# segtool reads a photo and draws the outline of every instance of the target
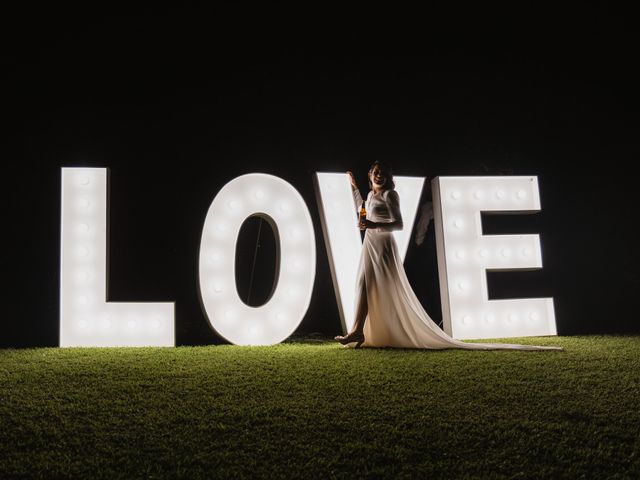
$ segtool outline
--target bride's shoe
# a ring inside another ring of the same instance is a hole
[[[345,345],[356,342],[356,348],[360,348],[365,339],[364,334],[360,333],[354,333],[356,332],[343,336],[339,335],[339,336],[333,337],[342,344]]]

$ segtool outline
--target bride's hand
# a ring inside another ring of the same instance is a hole
[[[348,174],[350,179],[351,185],[354,190],[357,189],[357,185],[353,173],[350,171],[345,172]]]
[[[378,226],[376,222],[373,222],[367,219],[362,219],[359,223],[360,230],[365,230],[369,228],[377,228],[377,226]]]

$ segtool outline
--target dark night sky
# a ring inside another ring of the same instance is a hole
[[[449,11],[412,12],[325,10],[184,9],[122,12],[71,8],[9,13],[4,34],[5,112],[10,128],[4,152],[2,295],[7,306],[0,345],[57,345],[59,270],[60,166],[108,166],[111,172],[110,227],[110,301],[176,301],[178,344],[220,343],[200,310],[197,291],[197,252],[204,215],[217,191],[236,175],[257,171],[278,175],[292,183],[306,199],[317,228],[318,261],[316,285],[310,308],[297,333],[336,334],[339,323],[312,183],[313,171],[356,171],[364,187],[367,167],[375,159],[390,161],[398,175],[538,174],[543,211],[535,216],[487,218],[487,233],[541,233],[544,269],[537,272],[490,275],[492,297],[554,296],[559,334],[640,332],[638,250],[632,230],[638,204],[630,163],[638,159],[637,39],[629,12],[593,7],[563,11],[521,7],[517,10],[470,11],[459,5]],[[428,311],[439,317],[433,237],[423,247],[411,247],[407,261],[408,275]],[[253,255],[254,232],[248,230],[241,247]],[[265,239],[259,263],[269,264],[269,242]]]

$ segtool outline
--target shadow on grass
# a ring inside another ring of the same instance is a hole
[[[300,344],[315,345],[331,343],[337,343],[334,338],[322,333],[316,333],[310,333],[302,335],[293,335],[289,337],[281,343],[288,344]]]

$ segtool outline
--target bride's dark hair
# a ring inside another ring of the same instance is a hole
[[[369,170],[369,174],[377,165],[381,171],[385,174],[386,180],[383,190],[391,190],[395,189],[395,183],[393,179],[393,173],[391,167],[387,163],[376,160],[371,166]],[[369,188],[372,189],[373,187],[370,180],[368,175]]]

